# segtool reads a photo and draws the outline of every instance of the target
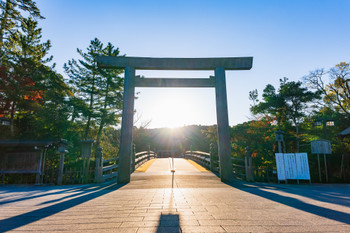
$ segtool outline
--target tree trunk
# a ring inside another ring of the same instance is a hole
[[[15,106],[15,102],[12,103],[10,118],[10,132],[11,136],[14,136],[14,120]]]
[[[297,123],[296,125],[296,153],[299,153],[299,145],[300,147],[299,138],[299,127]]]
[[[90,98],[89,111],[87,125],[86,124],[85,138],[87,138],[89,133],[90,128],[90,124],[92,115],[93,99],[94,88],[96,87],[94,87],[95,81],[95,74],[93,77],[93,82],[91,90]]]
[[[103,107],[104,111],[102,117],[101,115],[101,120],[97,136],[96,141],[97,142],[96,144],[98,147],[100,143],[101,133],[102,135],[102,130],[104,126],[106,115],[107,103],[107,99],[109,90],[109,86],[108,77],[107,79],[107,83],[105,91],[104,102],[104,109]]]
[[[6,5],[5,10],[4,10],[2,19],[0,23],[0,50],[2,49],[3,45],[3,39],[5,31],[5,25],[8,17],[8,13],[10,6],[10,1],[8,0],[6,1]]]

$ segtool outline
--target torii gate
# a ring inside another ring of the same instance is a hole
[[[130,182],[132,143],[133,117],[134,113],[134,99],[135,87],[215,87],[216,97],[216,105],[218,136],[218,150],[220,170],[220,177],[222,182],[230,182],[233,177],[228,116],[226,87],[225,70],[250,70],[252,66],[253,57],[204,58],[159,58],[137,57],[118,57],[102,56],[97,58],[98,66],[102,68],[120,68],[125,69],[125,74],[123,104],[121,136],[121,142],[119,154],[119,167],[117,183],[126,183]],[[148,70],[214,70],[216,75],[209,78],[172,78],[141,78],[135,75],[135,69]]]

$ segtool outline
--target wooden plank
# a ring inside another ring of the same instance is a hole
[[[192,153],[205,156],[210,156],[210,153],[199,151],[192,151]]]
[[[2,170],[1,172],[0,170],[0,174],[21,174],[19,173],[26,174],[41,174],[41,171],[25,170]]]
[[[111,178],[118,176],[118,172],[114,172],[109,174],[103,175],[103,179],[104,181]]]
[[[141,151],[143,152],[139,152],[135,154],[135,156],[136,158],[143,155],[148,154],[148,151]]]
[[[104,166],[103,168],[103,172],[110,170],[112,170],[116,168],[118,168],[118,164],[112,164],[114,165]]]
[[[121,57],[101,56],[97,58],[98,66],[102,68],[119,68],[134,67],[135,69],[152,70],[215,70],[215,68],[220,67],[224,68],[226,70],[250,70],[252,67],[253,57],[235,57],[213,58],[162,58],[140,57]]]
[[[215,78],[162,78],[144,78],[136,77],[135,80],[135,87],[215,87]]]
[[[114,161],[116,161],[120,158],[117,157],[115,158],[110,159],[106,160],[103,160],[103,163],[108,163]]]

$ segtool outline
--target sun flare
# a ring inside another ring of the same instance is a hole
[[[186,121],[186,111],[189,115],[190,113],[190,107],[184,96],[173,94],[172,94],[160,99],[157,100],[154,106],[155,108],[159,108],[158,115],[154,116],[155,120],[159,121],[163,127],[173,128],[180,127],[184,125]]]
[[[175,128],[194,124],[209,125],[216,121],[215,108],[215,95],[214,90],[208,89],[204,90],[204,89],[194,91],[194,89],[188,88],[166,88],[162,89],[152,88],[145,88],[140,90],[140,93],[135,103],[135,107],[136,111],[141,117],[136,126],[142,125],[142,122],[150,122],[149,127],[152,128]]]

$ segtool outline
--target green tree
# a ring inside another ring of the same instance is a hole
[[[286,103],[284,98],[280,95],[281,94],[276,92],[276,90],[274,86],[270,84],[269,84],[264,88],[262,96],[263,100],[260,103],[257,97],[258,93],[257,90],[251,91],[249,95],[251,100],[254,102],[253,107],[252,105],[250,109],[252,113],[256,115],[259,114],[268,115],[274,117],[279,128],[281,127],[282,123],[286,121]]]
[[[322,93],[323,101],[323,106],[326,106],[331,109],[335,112],[339,112],[343,114],[350,120],[350,88],[349,84],[350,76],[350,64],[345,62],[341,62],[332,68],[327,71],[323,69],[318,69],[309,73],[308,75],[304,77],[304,81],[310,88]]]
[[[0,41],[1,61],[5,52],[3,49],[3,45],[5,41],[13,35],[17,30],[27,19],[23,14],[27,13],[33,18],[38,19],[42,19],[44,18],[41,14],[39,9],[37,8],[36,3],[32,0],[0,0],[0,8],[1,12],[0,17]]]
[[[320,98],[320,94],[318,91],[314,92],[310,91],[305,87],[302,86],[302,82],[298,81],[298,82],[293,81],[289,82],[287,78],[285,78],[280,80],[280,86],[277,92],[272,85],[268,84],[264,90],[263,95],[263,101],[256,105],[251,107],[252,114],[260,114],[258,113],[268,114],[276,118],[277,122],[278,128],[282,127],[287,128],[290,122],[295,128],[295,138],[296,142],[295,147],[295,151],[298,152],[299,150],[299,142],[300,126],[303,120],[306,116],[306,111],[311,107],[310,104],[315,100]]]
[[[21,28],[11,35],[4,44],[4,46],[6,53],[6,66],[3,66],[1,70],[0,91],[0,100],[3,104],[4,108],[1,110],[0,114],[9,115],[11,128],[11,134],[14,135],[14,120],[15,116],[19,117],[32,114],[37,109],[41,107],[43,95],[45,91],[47,83],[51,76],[47,72],[51,72],[52,68],[45,65],[47,63],[51,61],[52,57],[46,57],[51,46],[50,41],[41,42],[41,29],[37,27],[37,22],[31,17],[22,20]]]
[[[86,120],[84,134],[84,138],[91,137],[91,128],[97,130],[96,142],[99,143],[104,127],[108,125],[118,124],[122,102],[122,95],[123,79],[118,75],[123,71],[116,69],[110,70],[102,69],[97,66],[97,56],[119,56],[119,49],[114,47],[110,42],[105,48],[102,42],[96,38],[91,41],[86,53],[80,49],[76,49],[82,59],[78,60],[73,59],[64,64],[64,68],[67,74],[69,75],[71,84],[73,84],[75,97],[85,101],[85,109],[81,104],[80,107],[81,111],[79,115],[75,108],[74,112],[77,116]],[[74,116],[75,120],[78,117]]]
[[[320,93],[316,92],[309,91],[307,88],[302,86],[302,82],[298,81],[299,82],[287,82],[287,79],[280,87],[280,93],[285,100],[286,104],[286,114],[288,118],[293,124],[295,127],[296,147],[296,151],[299,152],[299,147],[300,143],[299,140],[300,126],[302,122],[306,116],[306,112],[310,105],[313,101],[320,98]]]

